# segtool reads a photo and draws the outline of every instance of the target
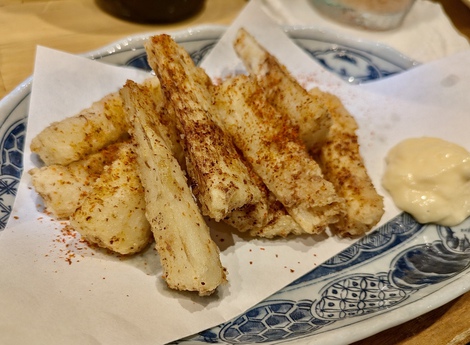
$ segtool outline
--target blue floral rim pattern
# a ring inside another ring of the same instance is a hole
[[[418,292],[423,289],[436,290],[461,275],[470,267],[470,242],[467,236],[470,230],[468,221],[456,227],[447,227],[419,224],[409,214],[402,213],[372,233],[264,301],[238,317],[226,323],[173,344],[200,343],[235,344],[277,343],[304,338],[346,327],[369,317],[374,314],[384,314],[399,308],[403,303],[412,304],[414,300],[419,299]],[[389,266],[377,272],[374,266],[374,260],[384,260]],[[424,233],[433,240],[425,243],[411,244]]]

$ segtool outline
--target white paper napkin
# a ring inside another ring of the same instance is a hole
[[[426,0],[417,0],[402,24],[399,28],[388,31],[370,31],[337,23],[317,12],[308,0],[263,0],[263,7],[278,24],[301,25],[311,25],[329,32],[345,35],[352,38],[386,44],[418,62],[427,62],[469,49],[470,45],[468,39],[457,31],[440,4]]]
[[[64,224],[53,220],[35,209],[40,202],[26,173],[20,184],[12,219],[0,239],[0,344],[162,344],[191,334],[231,319],[346,247],[353,241],[334,238],[292,238],[284,240],[247,240],[219,229],[216,239],[221,248],[222,263],[227,267],[229,283],[221,288],[215,296],[203,299],[193,294],[169,291],[159,277],[161,271],[157,254],[152,250],[130,259],[122,259],[88,248],[64,228]],[[341,82],[296,48],[279,30],[271,31],[275,26],[263,12],[257,0],[252,0],[222,41],[224,55],[217,58],[219,47],[204,63],[211,73],[225,71],[237,63],[233,54],[225,50],[235,29],[244,25],[287,66],[294,66],[296,76],[306,76],[324,89],[338,94],[357,119],[360,126],[359,135],[365,161],[374,182],[381,193],[380,180],[383,170],[383,158],[390,147],[400,139],[411,136],[430,135],[442,137],[470,148],[466,130],[470,125],[470,119],[467,115],[470,101],[466,94],[470,87],[470,72],[466,67],[470,58],[469,52],[421,66],[400,75],[362,86],[352,86]],[[103,95],[119,88],[128,77],[140,81],[146,74],[108,65],[44,48],[38,48],[24,161],[26,171],[36,163],[28,148],[31,137],[52,121],[71,115]],[[386,213],[382,224],[399,212],[386,197]],[[218,67],[210,68],[211,58]]]

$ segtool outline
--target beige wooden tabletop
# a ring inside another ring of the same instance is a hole
[[[161,30],[170,31],[201,24],[230,24],[247,2],[243,0],[208,0],[204,10],[194,17],[183,22],[169,25],[147,25],[130,23],[113,17],[100,10],[93,0],[0,0],[0,99],[10,92],[33,72],[34,57],[36,46],[41,45],[72,53],[82,53],[93,50],[133,34]],[[443,306],[404,324],[403,324],[356,343],[354,345],[423,344],[453,344],[464,345],[470,342],[470,292]],[[470,10],[459,0],[435,0],[441,3],[456,27],[466,36],[470,38]]]

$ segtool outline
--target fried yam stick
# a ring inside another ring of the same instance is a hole
[[[163,269],[163,277],[170,288],[178,290],[196,291],[201,295],[208,295],[214,292],[219,285],[225,281],[225,274],[219,256],[219,249],[210,237],[209,229],[194,199],[183,171],[167,146],[164,137],[164,132],[160,131],[163,125],[154,119],[153,113],[162,109],[156,109],[147,89],[129,80],[120,91],[133,127],[130,129],[132,137],[135,142],[139,168],[139,174],[145,191],[146,209],[146,216],[150,223]]]
[[[149,223],[145,216],[145,205],[144,192],[137,171],[136,157],[131,144],[127,143],[120,146],[116,158],[110,165],[106,166],[103,172],[93,185],[91,190],[78,208],[70,217],[70,225],[77,231],[89,242],[123,255],[134,254],[140,251],[150,243],[152,236]]]
[[[331,124],[331,116],[321,97],[308,93],[279,61],[257,42],[255,38],[242,28],[238,31],[234,45],[235,51],[242,60],[249,73],[255,75],[266,93],[268,101],[280,112],[288,115],[295,125],[299,126],[301,139],[309,149],[321,144],[325,139]]]
[[[282,205],[269,190],[258,175],[251,169],[252,179],[256,182],[263,194],[263,198],[257,204],[251,204],[230,213],[223,221],[242,232],[246,232],[255,237],[273,238],[276,237],[285,237],[291,234],[300,234],[305,232],[296,221],[295,222]]]
[[[340,236],[354,236],[363,235],[379,222],[384,212],[383,197],[378,194],[368,174],[360,153],[360,148],[356,134],[357,124],[355,120],[347,110],[337,96],[314,89],[312,93],[324,98],[331,112],[333,121],[327,140],[319,149],[316,155],[326,178],[333,183],[337,192],[345,201],[343,205],[343,213],[338,222],[329,227]]]
[[[255,79],[245,76],[238,76],[227,80],[218,87],[214,103],[219,110],[220,121],[224,122],[224,128],[232,137],[235,143],[254,170],[261,178],[268,188],[285,207],[287,211],[302,228],[308,233],[321,233],[327,225],[338,220],[339,204],[341,200],[335,193],[333,185],[324,179],[319,166],[308,153],[305,147],[299,138],[296,127],[292,126],[287,116],[275,110],[266,100],[263,89],[258,85]]]
[[[92,189],[94,183],[103,171],[106,166],[116,159],[118,148],[123,143],[118,143],[110,145],[98,152],[90,155],[81,160],[73,162],[65,166],[55,164],[38,168],[34,168],[29,171],[32,180],[32,184],[38,194],[42,197],[47,211],[52,213],[57,219],[67,219],[79,206],[83,200]]]
[[[55,164],[66,165],[70,163],[84,158],[88,155],[97,152],[109,144],[122,140],[128,136],[126,118],[122,106],[122,101],[118,93],[111,93],[94,103],[88,108],[81,111],[76,115],[51,124],[33,138],[30,146],[32,152],[38,154],[42,161],[47,165]]]
[[[149,63],[162,83],[164,92],[173,105],[174,112],[178,120],[178,128],[184,139],[182,143],[185,152],[187,170],[193,185],[193,192],[200,202],[204,214],[218,221],[224,218],[231,212],[259,201],[261,194],[255,184],[251,182],[249,173],[235,148],[232,141],[212,119],[211,111],[211,80],[202,69],[196,67],[187,52],[167,35],[159,35],[151,38],[146,45]]]
[[[289,235],[298,235],[307,233],[288,213],[282,203],[278,201],[272,193],[269,193],[269,199],[268,220],[267,224],[261,227],[252,227],[249,232],[251,236],[267,238],[286,237]]]
[[[152,127],[158,127],[161,134],[162,138],[167,146],[171,151],[173,155],[178,161],[182,167],[185,167],[185,158],[183,148],[182,149],[181,137],[177,129],[177,120],[172,107],[162,89],[158,77],[153,77],[145,80],[142,84],[142,90],[145,90],[147,99],[153,102],[152,105],[155,109],[152,116],[148,116],[146,119]],[[132,127],[131,122],[128,127]]]

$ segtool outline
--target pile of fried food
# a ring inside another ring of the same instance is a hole
[[[146,47],[149,63],[156,75],[139,84],[129,80],[118,92],[106,96],[78,114],[50,125],[32,140],[31,149],[45,164],[30,171],[34,188],[43,199],[47,210],[60,219],[68,219],[71,226],[89,242],[124,255],[138,253],[154,240],[163,268],[163,277],[170,288],[208,295],[227,279],[219,257],[219,249],[212,239],[205,217],[224,222],[238,231],[265,238],[294,235],[323,233],[328,226],[338,236],[358,236],[371,229],[383,215],[383,199],[377,193],[368,175],[360,154],[356,132],[357,124],[336,96],[317,89],[306,91],[277,59],[268,52],[245,29],[240,29],[234,43],[235,50],[246,66],[249,75],[232,76],[216,86],[201,68],[195,66],[188,53],[167,35],[160,35],[149,38]]]

